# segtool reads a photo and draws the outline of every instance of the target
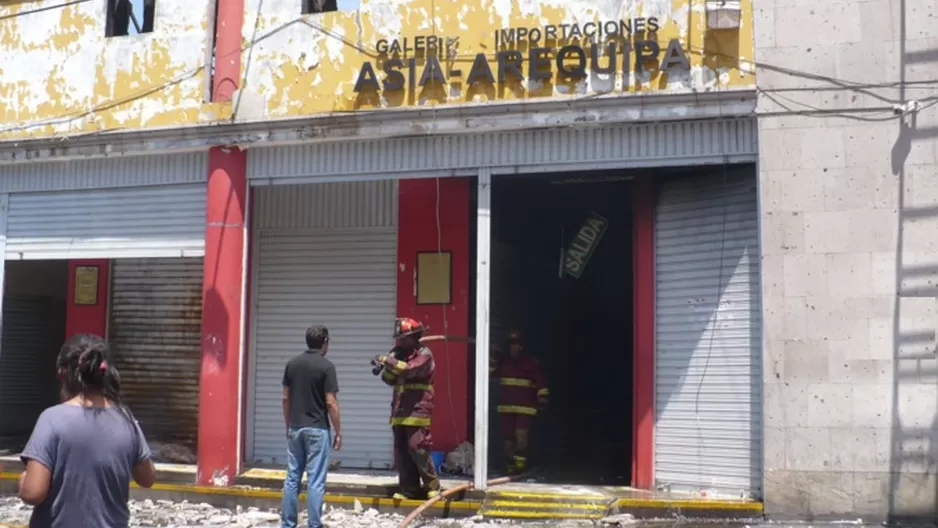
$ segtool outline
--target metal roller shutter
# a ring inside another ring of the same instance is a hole
[[[113,260],[109,334],[115,364],[121,375],[123,397],[139,421],[149,441],[184,445],[195,451],[197,441],[201,340],[203,258],[175,258],[171,259],[121,259]]]
[[[205,183],[94,190],[21,193],[10,194],[5,258],[9,260],[24,260],[137,257],[198,257],[204,255],[205,203]]]
[[[65,302],[50,297],[9,295],[3,301],[2,350],[0,350],[0,435],[9,436],[29,435],[40,413],[49,406],[59,402],[59,388],[55,373],[57,356],[64,338]]]
[[[288,360],[305,349],[305,330],[312,324],[324,324],[329,328],[331,339],[328,358],[335,363],[338,374],[343,423],[343,449],[332,456],[345,468],[388,469],[392,463],[392,445],[388,420],[391,390],[371,373],[369,361],[375,354],[387,352],[392,344],[391,335],[396,306],[396,227],[354,229],[257,231],[258,246],[253,357],[253,461],[284,463],[285,445],[281,403],[283,371]]]
[[[759,495],[761,484],[761,332],[759,243],[756,182],[752,170],[665,182],[662,186],[656,210],[656,393],[655,472],[657,486],[672,490],[712,490],[725,495]]]

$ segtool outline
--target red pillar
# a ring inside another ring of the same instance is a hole
[[[445,334],[458,337],[467,337],[469,325],[470,178],[442,178],[401,180],[399,184],[398,263],[398,294],[397,307],[399,316],[413,317],[427,325],[429,334]],[[450,451],[467,439],[470,364],[466,342],[450,341],[430,344],[436,361],[435,396],[432,431],[436,450]],[[447,305],[418,305],[415,296],[414,273],[419,252],[435,252],[439,248],[452,254],[451,303]],[[437,205],[440,219],[438,240]],[[446,324],[444,329],[444,309],[446,314]]]
[[[68,281],[66,319],[66,339],[80,333],[88,333],[106,337],[109,299],[109,259],[82,259],[80,260],[70,260],[68,264]],[[75,304],[76,272],[81,267],[92,267],[97,269],[97,296],[95,304]]]
[[[639,178],[634,181],[633,188],[633,320],[634,329],[633,376],[634,381],[633,422],[632,486],[644,489],[654,489],[654,400],[655,350],[654,331],[655,295],[654,206],[656,198],[654,182],[647,178]]]
[[[247,192],[245,152],[235,148],[213,148],[209,154],[209,176],[207,193],[202,322],[202,355],[200,385],[197,483],[205,485],[231,485],[237,475],[241,459],[239,445],[240,422],[241,348],[242,295],[245,216],[245,201]]]
[[[202,329],[202,355],[200,385],[197,484],[224,486],[233,484],[240,467],[240,394],[242,365],[241,340],[244,238],[247,194],[246,153],[237,147],[210,149],[207,187]],[[241,73],[241,56],[244,0],[219,0],[216,16],[215,70],[213,81],[212,98],[213,102],[228,102],[238,87]]]

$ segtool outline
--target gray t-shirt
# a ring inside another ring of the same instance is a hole
[[[30,522],[30,528],[123,528],[128,526],[129,516],[128,504],[130,483],[134,465],[150,458],[150,450],[140,428],[117,407],[103,408],[90,408],[66,404],[60,404],[45,410],[40,416],[30,439],[21,456],[25,464],[30,459],[41,463],[51,469],[51,486],[46,500],[34,509]]]

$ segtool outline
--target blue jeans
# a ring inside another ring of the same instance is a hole
[[[324,499],[325,486],[330,454],[332,449],[331,433],[328,429],[308,428],[290,428],[288,436],[287,448],[288,464],[284,486],[281,513],[281,528],[296,528],[298,518],[298,498],[303,472],[307,474],[307,507],[309,528],[322,528],[321,515]]]

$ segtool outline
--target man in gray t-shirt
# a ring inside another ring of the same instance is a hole
[[[103,528],[120,528],[128,526],[129,516],[128,504],[130,483],[134,466],[150,459],[150,450],[140,428],[132,418],[118,407],[85,407],[65,402],[45,410],[40,416],[29,441],[21,456],[24,464],[34,460],[51,471],[51,483],[48,494],[42,502],[35,507],[30,522],[30,528],[62,528],[80,526]]]

